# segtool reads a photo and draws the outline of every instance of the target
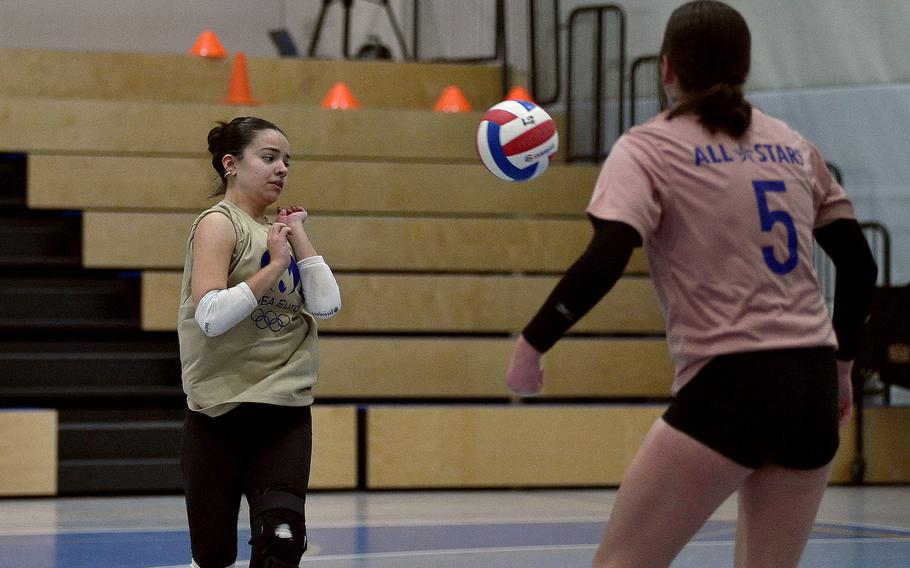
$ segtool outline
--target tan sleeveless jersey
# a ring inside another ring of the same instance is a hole
[[[257,222],[237,206],[227,201],[222,201],[199,215],[193,224],[188,239],[178,318],[178,326],[183,386],[189,408],[214,417],[225,413],[243,402],[265,403],[286,406],[305,406],[313,403],[311,390],[317,381],[319,362],[316,324],[314,318],[304,311],[300,276],[293,258],[287,271],[260,300],[251,315],[220,336],[207,337],[195,320],[195,306],[192,295],[193,240],[199,221],[208,214],[223,214],[231,220],[236,234],[236,243],[230,262],[227,286],[232,287],[248,279],[268,263],[267,226]]]

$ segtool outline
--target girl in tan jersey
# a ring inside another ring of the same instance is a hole
[[[740,501],[734,564],[739,568],[789,568],[798,564],[830,474],[830,463],[838,446],[838,426],[849,417],[851,406],[850,371],[858,333],[867,314],[877,271],[848,197],[829,174],[819,151],[788,126],[752,108],[741,92],[750,66],[750,33],[739,12],[720,2],[705,0],[682,5],[670,17],[661,51],[663,81],[674,104],[670,110],[625,134],[614,146],[599,176],[588,210],[595,229],[590,246],[565,275],[516,343],[506,382],[517,394],[532,395],[544,386],[539,357],[614,285],[635,247],[643,244],[667,325],[667,344],[676,367],[672,405],[650,430],[621,484],[608,526],[593,562],[594,567],[667,567],[717,507],[735,491]],[[813,268],[813,236],[832,258],[837,270],[833,326],[822,299]]]
[[[273,223],[264,215],[285,189],[290,165],[290,144],[276,125],[255,117],[240,117],[211,129],[208,140],[213,166],[219,176],[221,201],[198,216],[188,238],[178,323],[184,392],[188,403],[181,456],[194,568],[223,568],[233,566],[237,555],[237,518],[242,494],[250,505],[251,567],[295,568],[307,546],[304,505],[309,478],[312,442],[311,391],[317,381],[319,364],[316,318],[332,317],[340,307],[340,296],[332,272],[316,251],[305,230],[306,209],[298,206],[280,208]]]

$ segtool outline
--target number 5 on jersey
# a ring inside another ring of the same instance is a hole
[[[795,268],[798,262],[798,244],[796,228],[791,215],[783,210],[774,210],[770,209],[767,198],[768,192],[786,192],[786,187],[783,181],[774,181],[756,180],[752,182],[756,195],[762,231],[770,233],[777,222],[783,224],[787,233],[787,241],[788,257],[782,262],[778,261],[775,255],[773,246],[763,246],[762,251],[765,262],[774,273],[782,275],[789,273]]]

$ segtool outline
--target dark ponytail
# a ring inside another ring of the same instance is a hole
[[[241,159],[245,149],[260,131],[267,130],[275,130],[282,133],[281,129],[272,123],[263,119],[254,117],[238,117],[228,122],[219,121],[216,126],[209,131],[207,138],[208,150],[212,157],[211,163],[218,175],[216,182],[217,187],[210,196],[224,195],[227,186],[226,173],[222,162],[225,155],[229,154]]]
[[[723,84],[719,84],[702,93],[696,95],[674,108],[668,115],[671,119],[677,116],[689,113],[695,114],[702,125],[711,133],[723,132],[734,138],[740,138],[748,129],[751,123],[751,115],[752,107],[744,98],[741,87]]]
[[[744,98],[743,89],[750,67],[751,36],[746,22],[734,8],[715,0],[699,0],[679,6],[672,14],[666,28],[661,52],[668,60],[678,78],[680,86],[686,98],[668,114],[669,119],[685,114],[695,114],[700,124],[712,133],[722,132],[738,139],[745,134],[751,123],[752,106]]]

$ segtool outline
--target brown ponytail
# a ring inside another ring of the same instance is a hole
[[[688,113],[694,113],[698,118],[700,123],[711,133],[723,132],[734,138],[740,138],[748,129],[751,123],[751,115],[752,107],[744,98],[741,86],[718,84],[699,94],[693,96],[674,108],[668,115],[669,119]]]
[[[698,0],[683,5],[676,9],[671,16],[665,32],[661,52],[665,56],[678,77],[679,86],[687,97],[667,115],[669,119],[685,114],[695,114],[700,122],[710,133],[723,132],[735,138],[743,136],[751,124],[752,107],[744,97],[742,88],[750,68],[751,36],[746,22],[734,8],[716,0]]]

